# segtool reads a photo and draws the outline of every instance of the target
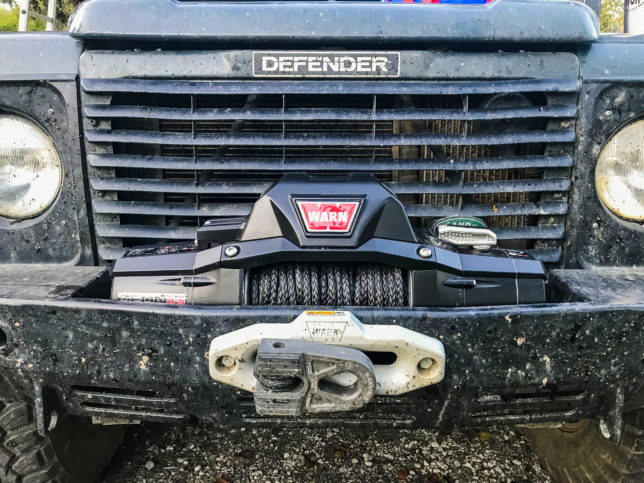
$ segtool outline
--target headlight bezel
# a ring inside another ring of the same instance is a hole
[[[593,180],[594,190],[600,205],[610,216],[621,224],[626,224],[636,229],[644,227],[644,210],[639,217],[637,216],[630,216],[622,211],[615,201],[607,199],[610,188],[607,186],[600,186],[599,173],[601,163],[610,163],[610,160],[605,160],[602,158],[610,156],[606,151],[615,140],[621,135],[628,135],[625,131],[638,125],[642,130],[642,136],[644,140],[644,116],[633,117],[622,123],[607,136],[599,151],[593,167]],[[644,152],[644,145],[641,150]]]
[[[6,117],[25,124],[36,132],[44,137],[43,141],[50,145],[47,147],[52,149],[55,156],[55,163],[54,170],[57,171],[57,181],[51,190],[53,194],[47,197],[46,202],[36,209],[29,211],[25,211],[24,214],[16,216],[9,216],[0,212],[0,227],[9,227],[14,228],[18,227],[22,224],[29,224],[30,221],[37,221],[48,215],[53,210],[61,196],[64,182],[65,172],[64,160],[53,136],[42,123],[23,112],[12,109],[5,106],[0,106],[0,120]],[[55,173],[46,173],[50,175]]]
[[[58,197],[51,207],[36,217],[20,221],[0,219],[0,263],[46,263],[82,265],[96,264],[91,223],[91,206],[87,201],[86,169],[83,158],[81,139],[78,87],[75,74],[68,77],[44,82],[39,75],[37,79],[8,81],[0,87],[0,110],[25,117],[35,122],[51,136],[62,161],[63,173],[62,187]],[[62,55],[68,51],[58,44],[52,44],[56,49],[56,55]]]

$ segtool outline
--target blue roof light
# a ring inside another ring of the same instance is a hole
[[[381,0],[382,3],[408,3],[437,4],[452,4],[475,5],[481,5],[490,3],[494,0]]]

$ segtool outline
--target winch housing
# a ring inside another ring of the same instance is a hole
[[[218,219],[199,228],[196,243],[133,248],[115,263],[112,299],[173,304],[250,305],[374,306],[378,307],[496,305],[544,302],[545,298],[545,274],[542,263],[535,260],[526,252],[506,249],[459,247],[441,240],[427,229],[413,229],[399,199],[370,174],[354,173],[342,178],[295,173],[285,175],[256,202],[248,218]]]

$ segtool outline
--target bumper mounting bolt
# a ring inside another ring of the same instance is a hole
[[[226,248],[224,252],[227,257],[235,257],[239,252],[240,251],[238,247],[236,246],[230,246]]]
[[[221,358],[221,365],[227,368],[231,367],[235,364],[235,360],[230,356],[228,355],[226,355]]]
[[[420,247],[418,250],[418,255],[422,258],[429,258],[432,256],[432,252],[430,248],[426,247]]]

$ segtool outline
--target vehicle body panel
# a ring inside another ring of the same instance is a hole
[[[581,3],[501,0],[484,7],[391,5],[351,2],[236,2],[209,2],[92,0],[83,4],[71,20],[68,34],[0,34],[0,109],[23,112],[51,134],[64,160],[65,189],[54,206],[34,221],[0,225],[0,328],[9,334],[7,345],[0,349],[0,393],[45,400],[47,407],[60,406],[75,414],[175,422],[196,416],[222,425],[239,423],[416,427],[446,427],[572,420],[600,416],[617,426],[620,411],[642,404],[642,268],[643,227],[616,218],[596,198],[593,168],[602,146],[625,122],[644,117],[644,38],[640,36],[599,36],[597,18]],[[83,138],[90,126],[80,110],[83,71],[99,82],[122,79],[124,90],[135,84],[131,78],[233,80],[252,82],[252,53],[257,50],[314,50],[320,46],[339,48],[401,51],[401,82],[422,78],[432,82],[461,80],[564,79],[581,85],[569,199],[563,255],[549,281],[555,289],[548,304],[499,307],[400,310],[347,308],[366,324],[395,324],[441,339],[447,352],[446,379],[441,384],[394,399],[377,399],[360,413],[284,421],[255,415],[251,398],[210,379],[206,354],[212,338],[255,323],[289,323],[308,307],[175,307],[109,302],[109,274],[99,263]],[[123,413],[123,404],[139,409]],[[620,287],[618,296],[609,287]]]

